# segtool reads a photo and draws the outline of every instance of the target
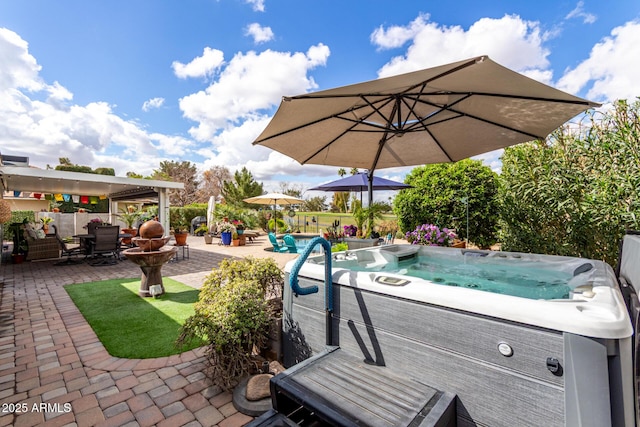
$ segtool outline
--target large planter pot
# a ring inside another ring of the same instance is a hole
[[[122,239],[122,243],[126,245],[131,245],[132,239],[132,237],[137,237],[137,229],[135,228],[124,228],[120,231],[122,231],[122,233],[130,234],[132,236],[131,237]]]
[[[244,233],[244,229],[237,229],[236,231],[238,235],[242,235]]]
[[[222,232],[221,235],[222,244],[227,246],[231,244],[232,237],[232,233],[230,232]]]
[[[174,233],[174,236],[176,241],[176,245],[179,246],[184,246],[186,245],[188,233],[184,232],[185,233]]]
[[[19,264],[23,263],[25,259],[25,255],[20,253],[21,254],[12,254],[12,263],[15,264]]]
[[[238,239],[233,239],[232,242],[232,246],[239,246],[240,244],[240,240]]]
[[[213,238],[213,236],[209,234],[204,234],[204,238],[205,244],[212,244]]]

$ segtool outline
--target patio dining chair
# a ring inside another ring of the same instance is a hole
[[[90,241],[91,247],[91,257],[97,257],[97,260],[90,264],[93,266],[106,265],[114,265],[119,259],[120,246],[119,231],[120,226],[99,226],[95,228],[95,240]]]
[[[58,232],[57,228],[55,224],[50,224],[50,228],[52,228],[54,232],[57,241],[61,250],[61,257],[66,256],[66,260],[55,263],[56,266],[62,265],[66,265],[77,264],[83,261],[76,258],[80,255],[85,255],[84,249],[80,244],[69,245],[61,237]],[[73,260],[72,257],[76,257]]]
[[[278,242],[278,241],[274,233],[270,232],[268,235],[270,241],[273,247],[274,252],[284,253],[289,251],[289,249],[285,246]]]
[[[295,238],[291,235],[289,234],[285,234],[287,235],[283,236],[283,240],[289,253],[298,253],[298,251]]]

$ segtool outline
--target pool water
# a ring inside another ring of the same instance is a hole
[[[538,262],[502,262],[496,259],[488,260],[478,257],[467,257],[459,258],[428,256],[420,256],[413,259],[370,268],[355,266],[349,269],[360,271],[386,272],[424,279],[440,285],[466,288],[532,299],[565,299],[570,297],[570,291],[576,285],[568,283],[575,277],[570,272],[559,271],[551,266],[547,266]]]
[[[313,238],[306,238],[302,237],[298,238],[296,236],[295,240],[296,240],[297,253],[302,253]],[[316,244],[315,248],[313,249],[312,253],[318,253],[322,252],[322,247],[320,244]]]

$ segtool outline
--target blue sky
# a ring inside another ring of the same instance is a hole
[[[114,167],[118,176],[130,171],[148,174],[164,160],[190,160],[202,170],[225,164],[232,172],[246,165],[267,190],[278,190],[281,182],[308,188],[337,178],[337,168],[299,164],[285,156],[251,143],[272,117],[283,95],[292,95],[360,82],[485,54],[505,66],[573,94],[604,103],[621,98],[633,99],[640,94],[640,6],[638,0],[594,1],[541,0],[536,2],[512,1],[392,1],[368,0],[311,2],[296,0],[114,0],[107,2],[79,0],[1,0],[0,5],[0,153],[29,155],[32,166],[56,165],[58,157],[68,157],[74,163],[96,167]],[[409,169],[388,169],[376,174],[400,181]],[[489,165],[497,168],[499,152],[482,156]]]

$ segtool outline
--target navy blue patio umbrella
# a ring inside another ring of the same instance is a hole
[[[348,192],[352,191],[361,193],[361,204],[362,202],[362,192],[369,190],[369,178],[367,172],[359,172],[359,173],[334,181],[311,188],[308,190],[321,191],[325,191]],[[399,190],[413,187],[411,185],[375,176],[373,176],[372,185],[372,191],[395,190]]]

